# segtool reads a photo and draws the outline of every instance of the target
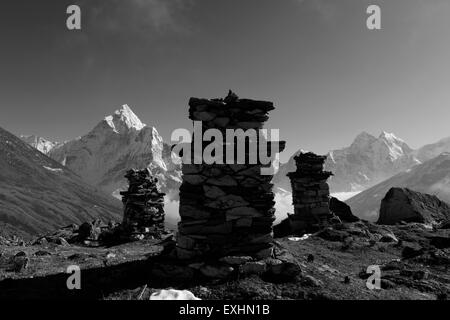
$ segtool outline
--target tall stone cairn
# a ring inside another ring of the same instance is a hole
[[[257,164],[249,164],[249,148],[247,143],[245,164],[183,164],[183,182],[180,188],[180,220],[177,237],[177,254],[179,259],[214,259],[229,256],[249,256],[255,259],[263,259],[272,255],[272,225],[275,219],[274,198],[271,181],[272,175],[261,175],[262,165],[258,159]],[[272,102],[239,99],[231,90],[225,99],[206,99],[190,98],[190,120],[202,121],[202,132],[210,128],[219,129],[225,138],[225,129],[260,129],[268,118],[268,112],[275,109]],[[280,152],[284,149],[285,142],[275,142],[279,144]],[[266,141],[269,150],[274,144]],[[203,142],[203,148],[211,143]],[[224,163],[226,146],[222,145],[224,152]],[[236,157],[236,144],[234,144],[235,152]]]
[[[322,169],[327,156],[320,156],[313,153],[302,153],[293,158],[295,159],[297,170],[287,174],[291,181],[294,210],[294,214],[289,216],[289,220],[292,232],[298,232],[316,229],[326,224],[333,216],[330,210],[329,205],[330,194],[327,179],[333,174]]]
[[[165,194],[158,191],[157,184],[158,180],[152,177],[148,169],[138,170],[130,169],[125,176],[129,182],[129,186],[128,191],[120,192],[124,206],[124,215],[122,225],[123,230],[133,240],[141,240],[147,237],[151,237],[159,238],[164,230],[164,198]]]

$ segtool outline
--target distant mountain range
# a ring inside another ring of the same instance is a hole
[[[376,221],[378,218],[381,201],[389,190],[390,188],[395,187],[407,188],[416,191],[437,196],[441,200],[450,203],[450,153],[443,153],[436,157],[412,168],[404,172],[398,174],[360,193],[354,197],[346,201],[348,205],[352,208],[353,213],[361,218],[371,221]]]
[[[121,203],[115,199],[111,199],[83,181],[73,172],[22,141],[22,140],[0,127],[0,235],[16,235],[27,237],[47,232],[72,223],[80,223],[100,218],[105,221],[121,219]]]
[[[427,145],[414,151],[403,140],[390,133],[382,132],[378,138],[367,133],[363,132],[357,136],[351,145],[345,148],[331,151],[327,154],[327,160],[325,164],[325,169],[334,173],[334,176],[329,179],[331,193],[360,192],[369,188],[395,175],[436,157],[445,152],[450,152],[450,137],[441,140],[436,143]],[[273,181],[276,186],[285,190],[290,191],[290,187],[289,180],[286,176],[287,173],[295,170],[295,164],[293,157],[301,151],[301,150],[293,155],[288,162],[280,166],[280,170],[274,177]]]
[[[129,106],[125,105],[112,115],[106,117],[88,133],[80,138],[63,143],[57,143],[33,136],[21,136],[22,139],[75,173],[85,182],[109,194],[118,197],[118,191],[126,189],[126,180],[122,177],[129,168],[149,168],[153,174],[159,178],[162,191],[169,193],[170,199],[176,199],[181,181],[181,170],[180,161],[171,153],[170,148],[163,140],[155,128],[143,124]],[[325,169],[333,172],[334,176],[329,181],[331,193],[362,193],[348,201],[358,216],[372,220],[376,219],[381,199],[391,186],[404,187],[426,193],[437,193],[444,200],[450,201],[450,183],[445,178],[438,180],[422,172],[440,172],[439,162],[447,155],[439,156],[444,152],[450,152],[450,137],[414,150],[405,142],[391,133],[383,132],[377,137],[364,132],[357,136],[348,147],[331,151],[327,155]],[[282,165],[273,180],[278,201],[277,205],[278,211],[277,216],[283,216],[290,211],[289,201],[290,182],[285,174],[295,170],[294,154],[287,163]],[[172,214],[173,224],[176,214]],[[172,210],[176,210],[176,204]]]

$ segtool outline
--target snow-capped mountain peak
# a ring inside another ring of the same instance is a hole
[[[387,141],[391,143],[405,144],[405,141],[400,138],[399,138],[392,133],[389,133],[385,131],[384,131],[380,134],[379,139],[381,139]]]
[[[387,148],[389,157],[393,161],[410,154],[412,150],[403,140],[397,137],[392,133],[390,133],[383,131],[379,137],[380,142],[384,143]]]
[[[109,115],[104,119],[108,126],[112,128],[116,133],[120,133],[127,132],[130,130],[134,130],[138,131],[142,130],[146,126],[137,116],[127,104],[124,104],[121,109],[115,111],[113,115]]]
[[[49,155],[58,162],[66,166],[81,177],[85,181],[111,194],[117,194],[117,190],[124,190],[127,184],[124,175],[131,168],[149,168],[153,175],[158,178],[160,186],[163,191],[178,187],[181,176],[180,166],[172,163],[170,147],[166,145],[155,127],[144,125],[127,104],[120,109],[106,117],[92,130],[80,139],[73,140],[53,150]]]
[[[392,133],[386,132],[387,131],[382,131],[382,132],[379,137],[380,138],[392,141],[399,141],[404,142],[403,140],[397,137]]]

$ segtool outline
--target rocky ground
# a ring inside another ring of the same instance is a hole
[[[290,279],[275,278],[265,274],[248,276],[238,273],[221,280],[194,277],[185,266],[170,258],[174,243],[170,238],[163,240],[147,240],[108,247],[88,247],[61,241],[39,241],[34,244],[0,241],[0,299],[45,299],[49,298],[68,299],[148,299],[150,295],[160,289],[172,288],[189,290],[201,299],[421,299],[429,300],[448,299],[450,291],[450,231],[447,224],[435,229],[422,224],[413,223],[394,226],[381,226],[365,222],[356,222],[335,225],[308,237],[286,237],[275,240],[276,252],[284,252],[292,256],[301,270],[300,274]],[[66,284],[68,276],[66,272],[69,265],[77,265],[81,267],[82,290],[68,290]],[[372,265],[380,266],[381,272],[381,289],[368,289],[366,285],[368,276],[367,267]]]

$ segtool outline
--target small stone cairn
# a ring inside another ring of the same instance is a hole
[[[294,214],[289,215],[290,229],[295,233],[304,232],[310,230],[319,229],[330,221],[334,216],[330,210],[329,204],[330,198],[330,194],[329,187],[326,180],[333,174],[322,169],[327,156],[320,156],[313,153],[301,153],[294,158],[297,167],[297,171],[287,174],[291,181],[292,193],[294,209]]]
[[[141,240],[148,237],[160,238],[165,229],[164,226],[164,193],[159,192],[157,185],[158,180],[152,177],[148,169],[139,170],[131,169],[126,173],[125,177],[129,182],[129,186],[128,191],[120,192],[124,206],[124,215],[122,225],[123,231],[129,236],[131,240]]]

